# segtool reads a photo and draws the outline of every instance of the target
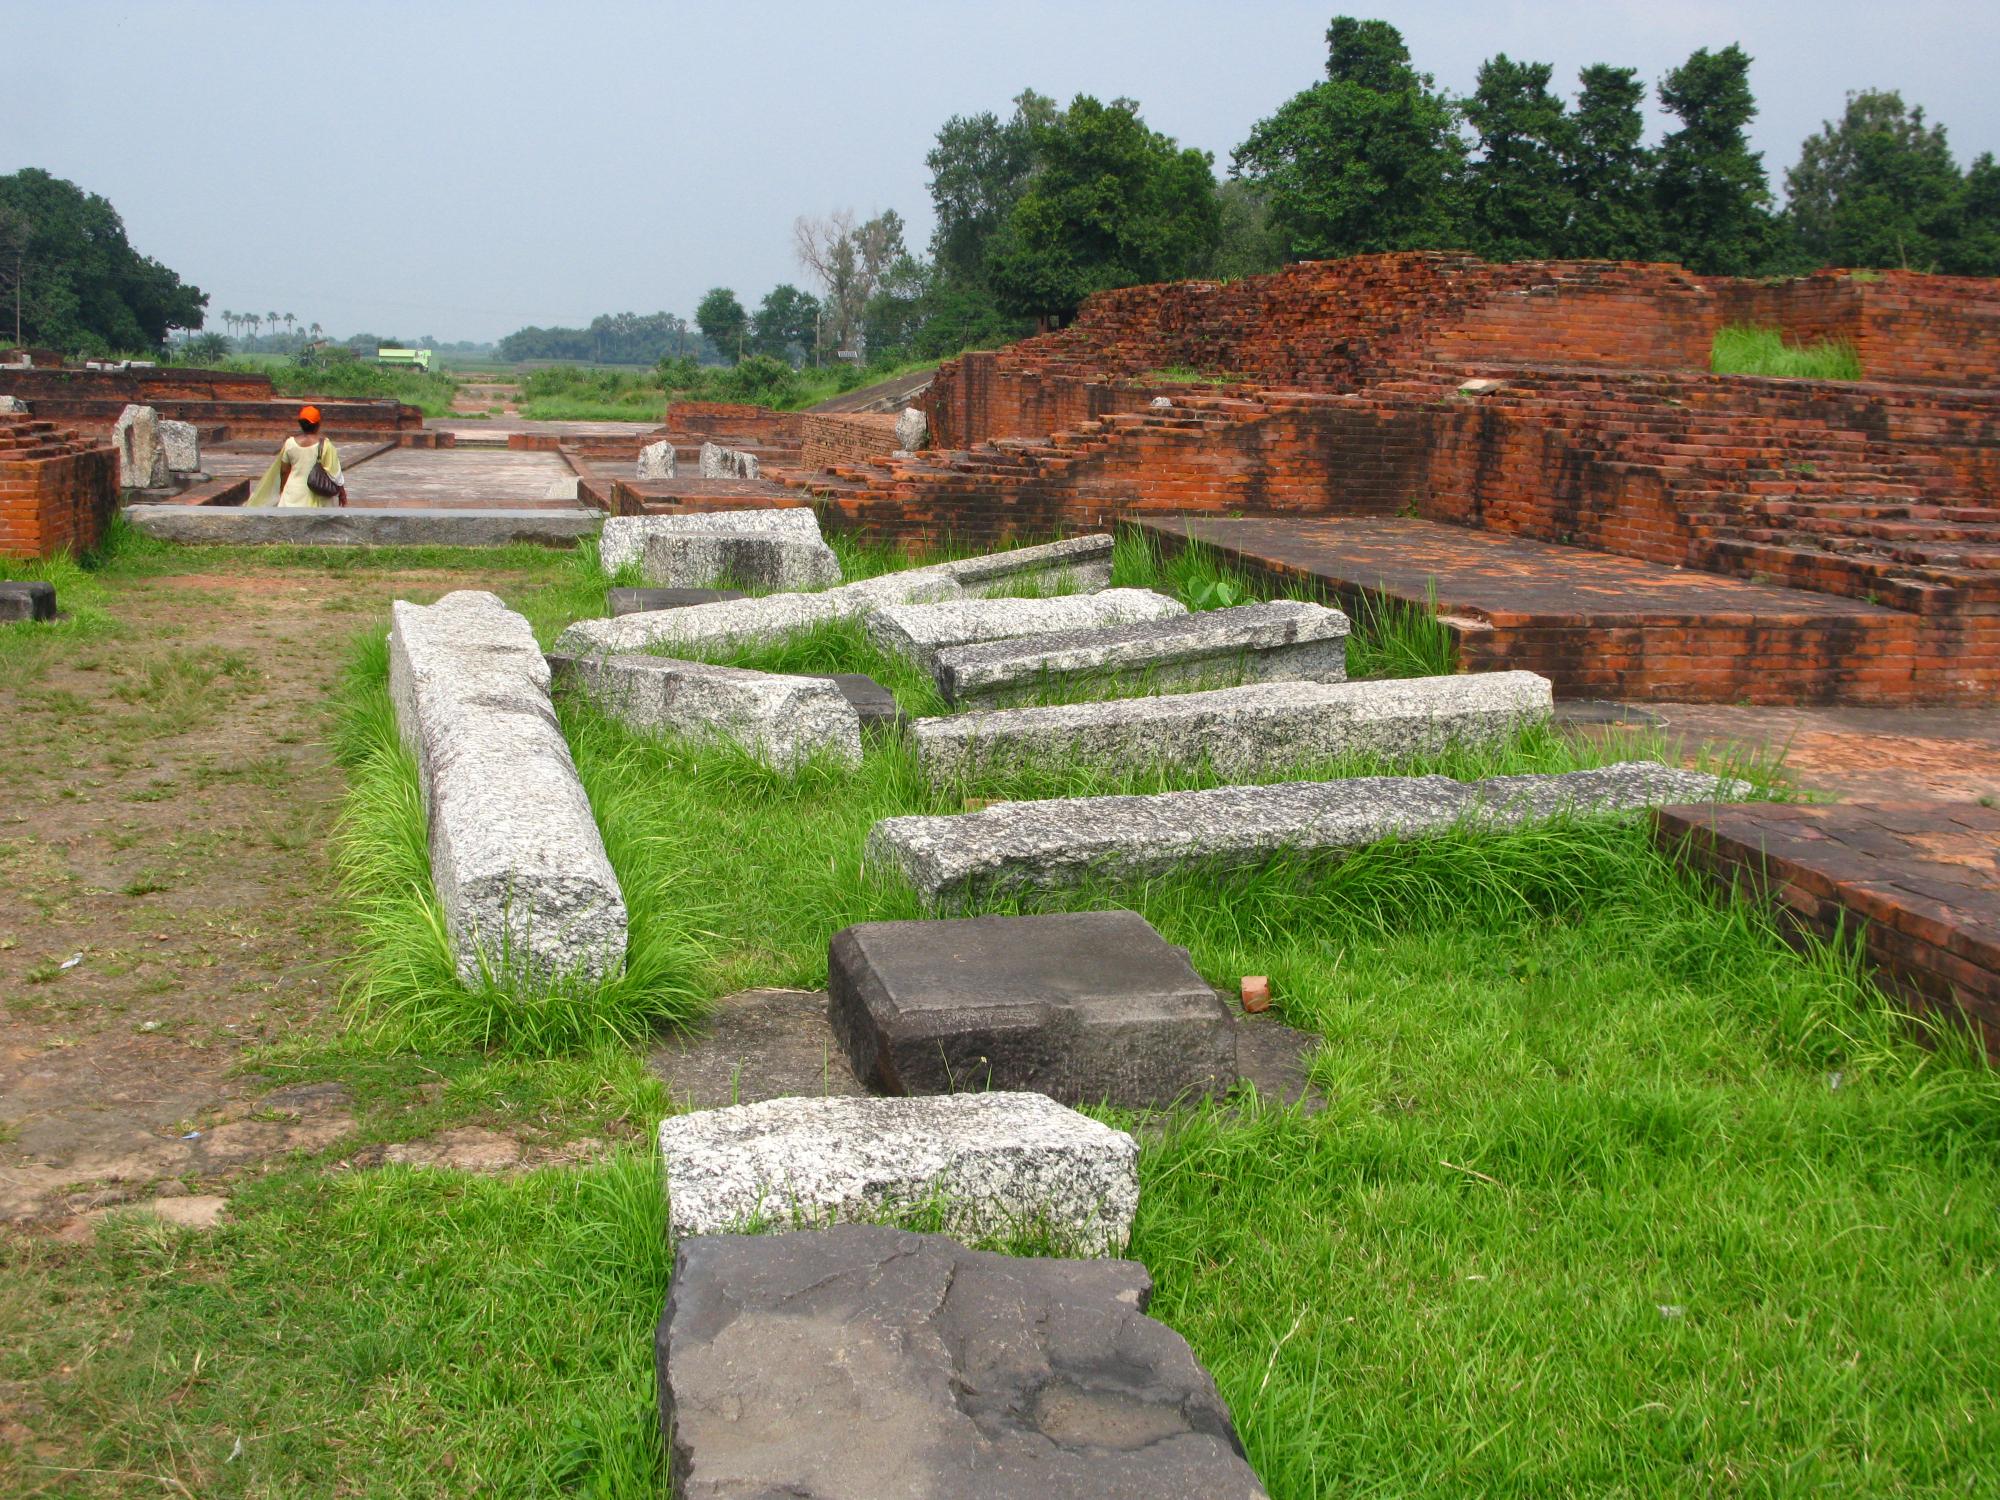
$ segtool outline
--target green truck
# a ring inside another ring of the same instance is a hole
[[[386,365],[412,366],[426,372],[430,370],[433,350],[425,348],[404,348],[384,346],[377,349],[377,362]]]

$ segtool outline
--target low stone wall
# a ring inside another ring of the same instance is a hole
[[[0,555],[28,558],[47,557],[63,552],[78,556],[95,547],[119,499],[117,451],[107,442],[88,440],[45,419],[0,413]]]

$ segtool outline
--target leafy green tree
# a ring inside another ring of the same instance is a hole
[[[1681,123],[1661,144],[1655,196],[1660,219],[1663,253],[1701,274],[1749,275],[1761,269],[1778,248],[1769,188],[1760,153],[1750,150],[1746,130],[1758,111],[1747,75],[1752,59],[1734,44],[1720,51],[1698,50],[1681,66],[1668,72],[1658,88],[1661,102]]]
[[[792,350],[795,346],[804,356],[815,348],[820,305],[814,297],[787,283],[778,285],[765,295],[755,316],[750,345],[755,352],[789,362],[793,360]]]
[[[1803,143],[1798,163],[1787,172],[1788,220],[1802,250],[1817,265],[1930,269],[1945,260],[1956,230],[1963,185],[1941,125],[1926,126],[1922,107],[1908,108],[1895,90],[1850,92],[1842,119],[1830,122]]]
[[[1435,89],[1430,75],[1415,71],[1400,33],[1389,23],[1340,16],[1328,27],[1327,79],[1286,102],[1271,118],[1259,122],[1233,156],[1236,172],[1269,192],[1273,219],[1290,257],[1305,258],[1449,245],[1457,237],[1459,175],[1464,153],[1453,104]]]
[[[1570,191],[1572,218],[1563,254],[1571,257],[1642,260],[1655,258],[1658,235],[1653,199],[1654,157],[1642,144],[1645,126],[1642,110],[1646,89],[1636,70],[1599,64],[1584,68],[1579,74],[1580,90],[1566,141],[1564,176]]]
[[[7,330],[12,333],[15,299],[18,295],[22,342],[87,353],[160,349],[171,329],[201,327],[208,296],[129,244],[121,218],[109,202],[43,170],[30,168],[0,178],[0,211],[18,245],[9,247]]]
[[[930,250],[939,274],[947,280],[968,285],[985,285],[987,244],[1003,225],[1024,188],[1033,164],[1033,130],[1036,122],[1047,123],[1057,115],[1054,101],[1029,89],[1016,97],[1014,114],[1004,122],[993,112],[951,117],[939,131],[936,143],[926,157],[936,221]]]
[[[1969,165],[1962,182],[1957,220],[1951,241],[1946,247],[1941,270],[1958,275],[2000,276],[2000,167],[1991,153],[1983,153]]]
[[[1474,248],[1491,260],[1549,259],[1564,250],[1574,209],[1573,193],[1564,169],[1572,129],[1561,100],[1549,92],[1551,64],[1513,61],[1501,53],[1481,64],[1474,93],[1461,103],[1466,119],[1477,133],[1479,154],[1466,171],[1467,220]]]
[[[1219,221],[1218,243],[1206,274],[1220,280],[1231,280],[1274,271],[1284,263],[1284,241],[1273,224],[1269,195],[1258,186],[1234,177],[1217,185]]]
[[[708,291],[697,306],[695,320],[702,333],[714,344],[728,362],[733,364],[741,360],[747,335],[748,320],[746,312],[732,290],[717,286]]]
[[[1080,93],[1060,118],[1032,127],[1037,170],[1011,211],[988,260],[992,285],[1003,309],[1041,318],[1067,319],[1087,295],[1105,288],[1186,277],[1205,267],[1219,240],[1220,222],[1210,154],[1178,144],[1144,125],[1135,101],[1120,99],[1107,104]]]

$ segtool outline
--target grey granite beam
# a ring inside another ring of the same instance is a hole
[[[929,780],[938,786],[980,773],[1029,766],[1074,766],[1101,769],[1208,768],[1225,777],[1252,777],[1347,757],[1404,758],[1460,746],[1495,743],[1551,716],[1551,684],[1532,672],[1508,671],[1468,675],[1353,682],[1268,682],[1211,691],[972,712],[920,720],[911,727],[914,745]]]
[[[954,907],[981,896],[1143,879],[1194,866],[1209,869],[1255,866],[1281,854],[1330,856],[1390,838],[1417,838],[1461,827],[1512,827],[1565,815],[1619,814],[1661,804],[1743,796],[1748,788],[1713,776],[1642,761],[1574,772],[1498,777],[1467,784],[1443,776],[1355,778],[1154,794],[1003,803],[971,814],[893,817],[874,824],[865,846],[869,865],[901,874],[931,906]]]

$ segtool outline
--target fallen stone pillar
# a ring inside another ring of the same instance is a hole
[[[1096,593],[1036,598],[976,598],[957,602],[888,606],[874,612],[868,619],[868,634],[880,648],[905,656],[931,674],[937,670],[937,652],[943,648],[987,641],[1089,629],[1183,616],[1188,612],[1180,602],[1151,591],[1139,589],[1112,589]]]
[[[1156,1108],[1227,1092],[1239,1076],[1233,1017],[1181,948],[1169,944],[1136,912],[1116,910],[939,921],[862,923],[836,933],[829,948],[829,1018],[858,1079],[885,1094],[939,1094],[990,1089],[1034,1091],[1066,1104]]]
[[[608,613],[612,617],[655,610],[680,608],[748,597],[739,590],[691,588],[613,587],[607,590]]]
[[[1264,1500],[1215,1383],[1177,1333],[1144,1315],[1153,1287],[1145,1267],[1131,1261],[1022,1258],[968,1249],[948,1238],[871,1225],[846,1225],[812,1233],[692,1237],[679,1243],[656,1343],[657,1387],[673,1492],[687,1500],[786,1495],[823,1500],[988,1500],[1024,1496],[1039,1500]]]
[[[1220,687],[1251,680],[1344,680],[1348,619],[1339,611],[1303,601],[1273,601],[1132,624],[941,648],[936,654],[938,685],[950,703],[995,706],[1030,699],[1049,689]]]
[[[860,618],[885,604],[960,597],[960,588],[951,577],[926,569],[887,574],[813,593],[786,593],[603,619],[578,620],[565,630],[557,642],[558,651],[576,655],[658,650],[729,650],[770,642],[823,623]]]
[[[1155,794],[1005,803],[968,815],[891,817],[873,826],[866,843],[869,864],[899,872],[931,906],[956,905],[981,895],[1150,878],[1192,866],[1213,870],[1257,865],[1279,855],[1327,857],[1390,838],[1416,838],[1462,827],[1503,828],[1556,818],[1629,812],[1656,805],[1735,798],[1747,792],[1741,783],[1643,761],[1564,773],[1505,776],[1467,783],[1440,776],[1354,778]]]
[[[389,686],[401,734],[416,756],[427,816],[433,882],[452,938],[461,979],[474,983],[484,971],[539,984],[574,975],[595,981],[617,973],[624,963],[627,916],[622,894],[549,699],[550,672],[526,621],[490,593],[461,590],[428,607],[397,600],[391,610]]]
[[[622,566],[641,562],[649,538],[692,533],[718,533],[791,536],[815,542],[823,541],[817,517],[809,506],[798,506],[759,510],[698,512],[669,515],[616,516],[605,518],[599,540],[599,564],[607,574],[615,574]]]
[[[775,1230],[818,1229],[837,1222],[878,1221],[911,1210],[936,1212],[945,1231],[969,1238],[1044,1238],[1074,1254],[1120,1252],[1128,1241],[1139,1193],[1135,1139],[1036,1093],[981,1092],[922,1099],[787,1098],[672,1116],[658,1129],[673,1237],[741,1231],[752,1226]]]
[[[1040,545],[1011,549],[937,565],[971,594],[989,596],[1024,587],[1066,588],[1079,592],[1092,592],[1109,586],[1113,561],[1114,541],[1110,534],[1093,534]]]
[[[724,742],[738,746],[771,768],[789,773],[818,755],[847,766],[859,766],[862,755],[859,714],[838,687],[827,679],[765,673],[641,654],[578,656],[557,653],[548,658],[556,688],[576,692],[602,712],[637,731]]]
[[[45,581],[0,581],[0,623],[28,621],[53,621],[57,615],[57,600],[54,585]]]
[[[1209,768],[1222,777],[1251,777],[1348,757],[1404,758],[1504,740],[1531,724],[1548,721],[1553,709],[1550,683],[1533,672],[1509,672],[1356,682],[1270,682],[1212,691],[976,712],[918,720],[911,733],[925,775],[937,786],[985,772],[1036,766],[1078,766],[1104,770]]]
[[[636,478],[640,481],[671,479],[676,477],[676,455],[674,443],[667,440],[659,440],[644,446],[637,457],[636,466]]]
[[[705,479],[757,479],[761,477],[761,466],[756,456],[742,450],[728,448],[710,441],[704,441],[699,453],[699,475]]]
[[[840,583],[842,574],[838,556],[821,540],[778,534],[759,534],[720,529],[651,535],[646,538],[640,568],[648,583],[659,587],[708,588],[730,581],[765,590],[792,592],[818,589]]]
[[[601,515],[585,510],[322,507],[220,507],[215,505],[143,504],[124,507],[122,514],[137,530],[159,539],[188,544],[245,545],[379,546],[394,545],[502,546],[520,542],[566,549],[598,531]]]

